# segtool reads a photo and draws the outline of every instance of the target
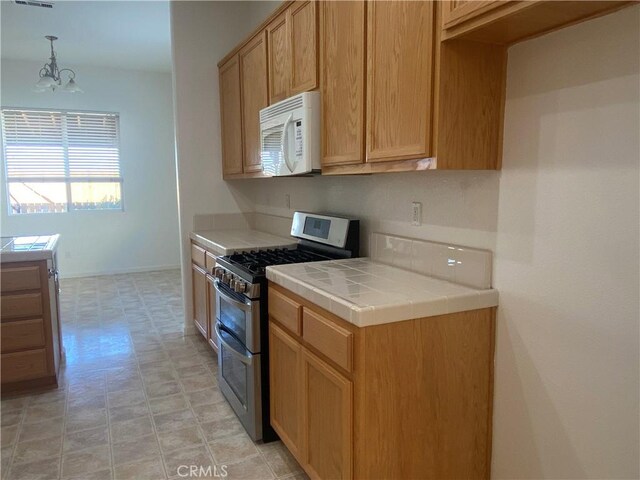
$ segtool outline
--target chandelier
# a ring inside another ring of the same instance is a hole
[[[73,70],[67,68],[61,69],[58,68],[57,61],[53,46],[53,42],[59,37],[48,35],[44,37],[49,40],[51,44],[51,55],[49,63],[44,64],[39,73],[40,78],[36,85],[36,92],[53,91],[61,87],[64,91],[72,93],[82,93],[83,91],[77,84],[74,79],[76,74]],[[68,79],[67,83],[62,88],[62,74],[67,75]]]

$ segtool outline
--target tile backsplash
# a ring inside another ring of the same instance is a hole
[[[372,259],[389,265],[476,288],[486,289],[491,287],[492,257],[492,251],[477,249],[456,245],[432,242],[378,233],[372,233],[370,239],[370,255]]]

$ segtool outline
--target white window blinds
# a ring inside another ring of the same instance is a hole
[[[122,210],[122,182],[119,147],[119,116],[115,113],[105,113],[3,108],[1,114],[4,161],[8,194],[11,214],[67,212],[73,210]]]
[[[7,180],[58,180],[63,181],[84,179],[89,180],[120,181],[119,134],[119,119],[117,114],[109,113],[93,113],[62,111],[14,110],[2,109],[2,122]]]

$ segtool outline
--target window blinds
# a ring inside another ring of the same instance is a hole
[[[2,127],[7,179],[9,181],[121,181],[119,150],[119,116],[113,113],[92,113],[82,112],[2,109]]]

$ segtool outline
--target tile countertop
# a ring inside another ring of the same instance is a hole
[[[34,261],[52,259],[57,247],[59,235],[55,235],[37,236],[22,236],[0,237],[0,258],[2,262],[11,262]]]
[[[230,255],[236,251],[259,250],[274,248],[293,248],[297,245],[297,241],[290,237],[289,238],[281,237],[255,230],[244,229],[246,230],[217,230],[197,232],[191,232],[190,238],[206,248],[210,249],[217,255]]]
[[[411,319],[498,306],[498,292],[494,289],[476,289],[437,279],[373,261],[367,258],[337,260],[266,267],[268,279],[359,327],[396,322]]]

